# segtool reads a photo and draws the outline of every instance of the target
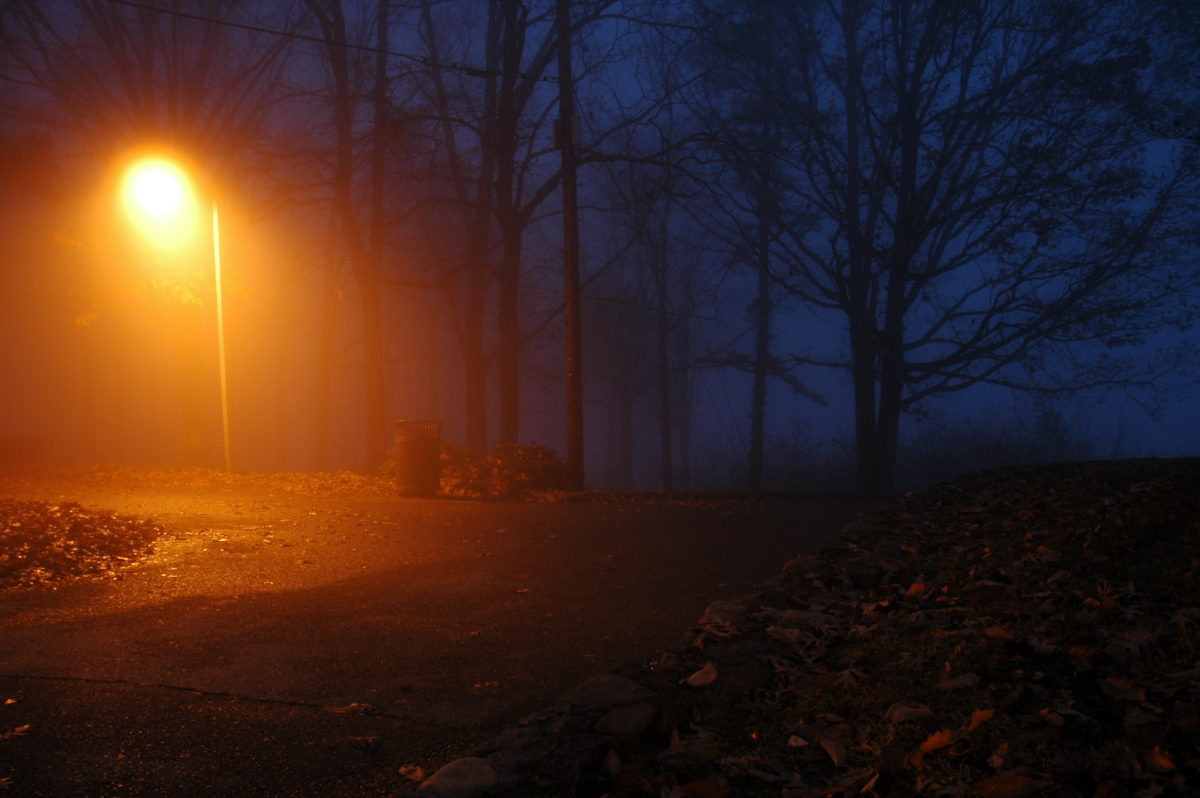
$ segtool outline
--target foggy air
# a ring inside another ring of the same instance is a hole
[[[0,13],[4,81],[0,194],[5,250],[0,459],[9,464],[44,460],[229,467],[238,471],[379,471],[390,457],[394,420],[433,419],[455,449],[485,454],[499,443],[549,445],[588,486],[648,489],[906,489],[981,466],[1020,462],[1197,453],[1194,332],[1200,127],[1194,78],[1200,39],[1186,2],[848,2],[575,0],[565,27],[556,2],[129,2],[7,2]],[[130,172],[149,159],[178,175],[129,186]]]

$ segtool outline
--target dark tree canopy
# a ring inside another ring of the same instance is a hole
[[[770,202],[776,209],[771,265],[779,284],[820,316],[842,320],[848,346],[795,352],[794,363],[848,369],[854,386],[859,485],[886,491],[892,484],[900,419],[930,397],[985,383],[1041,392],[1151,383],[1173,364],[1124,349],[1145,343],[1163,326],[1188,324],[1195,310],[1196,273],[1179,254],[1194,226],[1196,158],[1194,146],[1163,147],[1141,124],[1154,105],[1146,77],[1152,54],[1128,3],[961,2],[768,2],[718,6],[701,3],[712,33],[706,47],[725,58],[710,91],[727,100],[728,136],[738,136],[743,163],[761,144],[772,157]],[[781,133],[777,137],[744,136],[748,122]]]
[[[588,408],[588,449],[630,485],[656,471],[658,487],[687,487],[692,450],[728,469],[712,484],[767,486],[771,435],[803,427],[812,401],[848,395],[857,483],[863,490],[892,490],[909,420],[937,411],[944,396],[992,396],[997,387],[1044,401],[1115,389],[1140,397],[1185,379],[1195,360],[1183,335],[1197,313],[1200,188],[1200,21],[1187,0],[323,0],[124,3],[108,0],[12,0],[0,4],[0,134],[10,145],[0,163],[0,189],[17,198],[31,185],[54,228],[79,193],[67,177],[84,171],[98,187],[139,142],[165,144],[211,178],[242,280],[260,270],[258,306],[278,292],[277,324],[263,323],[239,296],[251,344],[276,336],[281,353],[244,358],[234,403],[282,442],[295,436],[268,408],[292,395],[293,425],[314,431],[317,464],[357,451],[370,470],[386,459],[390,419],[436,414],[470,450],[561,434],[583,449],[577,417]],[[28,231],[28,261],[63,262],[71,257]],[[94,244],[88,256],[114,274],[127,274],[122,258]],[[742,415],[720,443],[691,433]],[[108,406],[132,416],[135,406],[113,391]],[[789,406],[771,391],[780,388],[806,400]],[[201,387],[181,391],[204,413]],[[708,376],[730,381],[709,394]]]

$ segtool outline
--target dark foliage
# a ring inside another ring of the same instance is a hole
[[[498,444],[490,455],[481,456],[449,444],[443,444],[441,492],[445,496],[484,498],[522,498],[538,492],[564,491],[570,488],[570,482],[566,466],[551,448],[536,444],[522,445]]]
[[[1200,784],[1196,741],[1200,726],[1200,672],[1196,657],[1200,610],[1195,549],[1200,529],[1200,459],[1079,463],[982,471],[908,497],[844,534],[841,541],[790,563],[780,581],[749,598],[712,604],[698,626],[694,649],[660,656],[641,677],[680,686],[657,736],[612,758],[606,790],[612,798],[666,795],[827,797],[859,795],[1098,796],[1194,795]]]

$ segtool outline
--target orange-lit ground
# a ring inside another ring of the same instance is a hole
[[[720,509],[684,506],[555,504],[549,505],[404,500],[378,495],[304,496],[254,487],[202,491],[12,480],[0,483],[0,493],[24,499],[71,500],[157,520],[175,533],[153,557],[114,580],[74,582],[56,590],[37,588],[7,593],[0,612],[0,697],[19,699],[6,714],[37,732],[5,742],[20,788],[31,794],[289,794],[297,783],[320,795],[390,794],[398,788],[397,767],[410,762],[431,767],[452,759],[596,671],[675,646],[709,602],[776,574],[784,561],[837,531],[855,508],[832,499],[775,507],[771,513],[732,516]],[[378,715],[329,709],[369,705]],[[377,741],[356,748],[354,737]]]

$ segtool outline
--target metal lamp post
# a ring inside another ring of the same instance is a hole
[[[185,172],[172,162],[162,159],[151,159],[138,162],[127,173],[124,185],[124,203],[127,211],[149,239],[162,249],[180,249],[186,246],[194,236],[198,221],[195,193]],[[232,471],[225,345],[219,216],[215,198],[212,202],[212,236],[218,346],[219,378],[222,419],[224,466],[226,471]]]

